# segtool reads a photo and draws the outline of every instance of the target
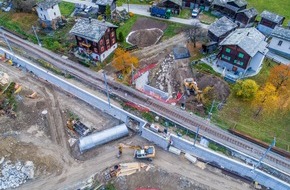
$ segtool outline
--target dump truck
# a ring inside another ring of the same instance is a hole
[[[163,18],[169,19],[171,16],[172,11],[169,9],[163,7],[159,7],[155,5],[152,5],[150,8],[151,16],[153,16]]]
[[[117,156],[118,158],[121,157],[122,153],[123,153],[123,149],[126,148],[133,149],[134,151],[134,158],[139,159],[146,159],[150,161],[155,157],[155,147],[153,146],[144,146],[144,147],[132,145],[126,145],[121,143],[118,148],[119,150],[119,152]]]

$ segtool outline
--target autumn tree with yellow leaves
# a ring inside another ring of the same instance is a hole
[[[137,57],[133,56],[128,52],[127,52],[120,48],[117,48],[115,52],[113,62],[112,60],[112,65],[115,69],[118,72],[122,72],[123,75],[127,75],[131,73],[132,72],[132,68],[137,68],[139,62]]]

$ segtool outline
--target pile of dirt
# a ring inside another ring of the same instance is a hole
[[[132,32],[128,35],[127,42],[132,43],[130,44],[136,45],[139,47],[147,47],[156,44],[162,36],[163,35],[163,31],[157,28],[151,28],[153,29],[137,30]]]
[[[137,188],[154,188],[162,190],[193,190],[191,189],[208,190],[212,188],[197,182],[188,180],[187,178],[179,176],[179,175],[171,173],[169,173],[163,170],[155,168],[154,168],[147,171],[141,171],[133,175],[122,177],[118,177],[114,182],[116,189],[121,190],[134,190]]]
[[[157,28],[163,31],[167,28],[167,24],[164,22],[159,21],[154,19],[146,18],[138,18],[134,25],[132,27],[131,31],[141,30],[146,29]]]

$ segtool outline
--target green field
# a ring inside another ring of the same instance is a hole
[[[72,12],[73,12],[75,8],[75,4],[73,3],[65,2],[63,1],[59,3],[60,13],[61,11],[62,16],[69,17]]]
[[[256,138],[268,143],[271,143],[275,136],[277,141],[276,146],[284,149],[290,151],[290,111],[276,111],[269,114],[263,114],[257,117],[254,116],[257,109],[252,108],[250,103],[241,101],[235,97],[231,94],[227,101],[225,106],[221,111],[217,111],[213,114],[212,121],[222,128],[227,129],[232,127],[249,135]],[[270,66],[268,66],[268,62],[264,62],[264,66],[259,75],[251,78],[255,80],[259,85],[263,85],[269,73]],[[275,65],[274,62],[270,64]]]
[[[289,12],[290,6],[290,0],[279,0],[281,1],[275,0],[247,0],[248,4],[247,8],[251,7],[255,7],[258,11],[260,14],[263,10],[267,10],[281,15],[285,17],[284,25],[287,25],[288,21],[290,21],[290,10]]]

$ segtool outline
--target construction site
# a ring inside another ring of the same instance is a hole
[[[118,189],[135,190],[139,188],[173,189],[251,189],[252,185],[224,174],[219,170],[201,161],[189,161],[185,155],[177,156],[162,149],[141,137],[132,127],[126,125],[121,121],[97,109],[30,73],[16,67],[12,67],[7,60],[2,60],[1,65],[1,98],[1,110],[0,131],[1,135],[0,160],[2,174],[0,178],[0,189],[6,189],[18,187],[22,189],[37,189],[41,186],[45,189],[63,189],[106,188],[111,185]],[[92,90],[83,84],[72,79],[64,79],[103,99],[107,97],[101,92]],[[13,103],[5,107],[7,89],[11,89],[9,95],[16,103],[18,107],[13,107]],[[112,99],[112,104],[121,108],[120,102]],[[98,139],[97,141],[91,139]]]

